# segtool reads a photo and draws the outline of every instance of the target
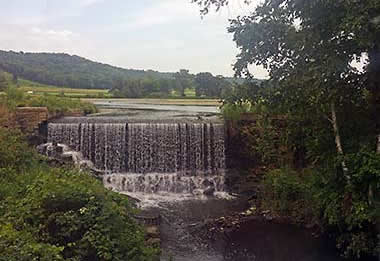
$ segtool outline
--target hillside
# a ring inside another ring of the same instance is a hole
[[[115,79],[139,79],[149,77],[156,79],[169,78],[173,77],[171,73],[162,73],[149,70],[150,71],[128,69],[124,69],[92,61],[78,56],[58,53],[30,53],[7,51],[0,51],[0,69],[12,73],[18,77],[44,84],[65,87],[91,89],[107,89],[111,88],[112,84]]]

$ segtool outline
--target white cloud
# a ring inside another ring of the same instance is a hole
[[[199,12],[196,6],[187,2],[180,1],[176,0],[161,0],[152,5],[147,7],[137,14],[132,17],[132,22],[128,20],[127,27],[137,29],[166,24],[171,23],[174,21],[182,21],[190,18],[199,16]]]
[[[78,1],[80,6],[83,7],[85,7],[93,5],[98,3],[101,2],[106,1],[104,0],[82,0]]]
[[[163,71],[175,71],[181,68],[187,68],[196,73],[202,71],[209,71],[215,74],[233,75],[231,65],[238,51],[235,46],[231,35],[227,33],[228,19],[248,13],[252,6],[248,7],[243,4],[244,0],[231,0],[231,5],[216,13],[212,12],[202,19],[199,12],[199,7],[188,0],[146,0],[146,5],[137,4],[128,4],[139,0],[115,0],[109,5],[100,5],[107,0],[73,0],[59,1],[41,0],[41,5],[32,5],[37,9],[32,12],[29,8],[25,8],[25,13],[15,12],[10,12],[9,17],[0,18],[0,49],[30,52],[63,52],[79,55],[94,60],[128,68],[151,69]],[[266,73],[261,70],[254,70],[260,76]],[[119,1],[125,1],[129,3],[120,5]]]
[[[58,30],[50,28],[32,27],[17,25],[12,25],[8,24],[6,25],[0,24],[0,32],[8,32],[0,34],[0,50],[8,50],[32,52],[60,52],[77,53],[85,50],[89,43],[78,34],[68,30]]]
[[[58,31],[49,29],[45,30],[42,29],[38,27],[34,27],[31,29],[31,33],[40,37],[45,37],[54,39],[59,40],[67,41],[75,35],[74,33],[68,30],[64,30]]]

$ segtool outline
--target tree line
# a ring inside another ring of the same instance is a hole
[[[171,73],[162,73],[151,70],[146,71],[142,70],[124,69],[100,63],[94,62],[84,58],[75,55],[71,55],[60,53],[30,53],[7,51],[0,51],[0,69],[7,72],[11,73],[15,79],[22,78],[44,84],[64,87],[90,89],[108,89],[112,86],[114,79],[118,78],[139,79],[146,77],[150,77],[155,79],[168,78],[172,77]]]
[[[210,97],[217,98],[222,97],[224,93],[230,92],[234,85],[242,83],[242,79],[225,77],[221,75],[214,76],[209,72],[203,72],[193,75],[188,70],[182,69],[174,73],[163,73],[150,70],[138,70],[124,69],[104,64],[93,62],[82,57],[56,53],[30,53],[7,51],[0,51],[0,69],[13,75],[13,82],[17,82],[18,78],[22,78],[44,84],[65,87],[87,89],[110,89],[110,92],[116,97],[136,98],[147,97],[170,97],[174,96],[181,97],[189,96],[194,97]],[[5,84],[4,77],[0,72],[0,87]]]
[[[128,79],[118,78],[114,80],[110,91],[114,97],[139,98],[146,97],[164,98],[176,96],[177,97],[197,97],[220,98],[224,96],[224,94],[230,92],[237,83],[232,80],[219,75],[220,76],[214,76],[208,72],[197,73],[196,75],[190,74],[188,70],[183,69],[178,72],[173,74],[173,78],[155,79],[151,77],[145,77],[141,79]]]

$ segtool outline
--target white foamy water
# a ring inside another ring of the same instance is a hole
[[[48,141],[53,143],[68,144],[64,148],[64,154],[70,154],[77,165],[85,164],[93,169],[104,171],[103,182],[106,187],[117,192],[129,195],[140,200],[142,205],[156,205],[162,202],[192,199],[207,199],[207,195],[215,195],[219,197],[227,197],[225,190],[225,158],[224,125],[217,123],[84,123],[50,123],[48,127]]]

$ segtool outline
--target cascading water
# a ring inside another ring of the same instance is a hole
[[[104,185],[120,192],[133,192],[156,193],[160,192],[183,193],[194,193],[211,188],[216,192],[224,190],[225,153],[224,136],[224,125],[211,123],[50,123],[48,127],[48,141],[65,144],[82,153],[84,158],[93,162],[95,167],[104,171]]]

